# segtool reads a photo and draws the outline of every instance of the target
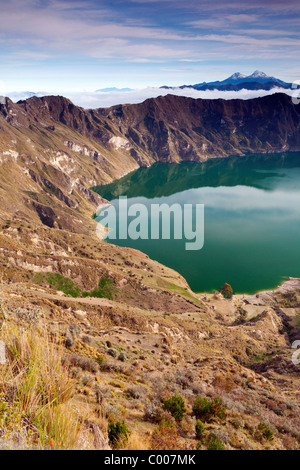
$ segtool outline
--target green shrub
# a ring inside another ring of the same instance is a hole
[[[199,396],[195,399],[195,401],[192,408],[194,416],[198,419],[208,420],[206,419],[209,418],[210,414],[211,407],[210,406],[210,402],[207,398]]]
[[[211,401],[204,397],[198,396],[195,401],[193,405],[193,413],[195,417],[199,420],[208,421],[214,417],[222,419],[225,415],[226,410],[220,398],[218,397]]]
[[[125,447],[128,441],[129,435],[130,437],[130,432],[126,425],[124,421],[117,421],[114,423],[109,423],[107,430],[107,431],[109,442],[112,448],[117,449],[121,449]]]
[[[177,422],[181,422],[182,421],[185,410],[185,405],[184,401],[181,396],[175,395],[168,399],[164,400],[163,405],[162,404],[163,409],[169,411],[173,417],[174,417]]]
[[[86,297],[91,296],[89,297],[106,298],[112,300],[117,290],[114,285],[112,279],[111,279],[107,277],[102,277],[99,282],[98,287],[89,292],[83,292],[81,296]]]
[[[201,438],[204,432],[205,427],[201,420],[197,420],[195,427],[196,438],[199,439]]]
[[[207,450],[225,450],[225,447],[223,443],[217,438],[213,436],[211,436],[208,445]]]
[[[216,397],[211,403],[211,413],[213,417],[216,417],[222,419],[225,417],[226,409],[221,400],[219,397]]]
[[[70,279],[64,276],[59,273],[36,273],[34,277],[34,282],[39,285],[47,283],[48,284],[55,289],[73,297],[78,297],[82,295],[82,297],[88,297],[107,298],[113,300],[114,296],[117,291],[116,287],[114,285],[113,280],[107,277],[102,277],[99,282],[98,287],[90,291],[83,291]]]
[[[202,442],[200,441],[199,440],[196,446],[196,450],[202,450]]]
[[[102,355],[98,355],[95,360],[96,360],[96,361],[99,365],[103,364],[104,360],[105,362],[105,357]]]
[[[64,276],[59,273],[36,273],[34,278],[34,282],[40,285],[44,283],[48,283],[52,287],[55,289],[73,297],[79,297],[81,293],[80,289],[76,285],[72,280]]]
[[[270,441],[272,441],[274,438],[274,434],[273,432],[267,424],[262,422],[263,423],[260,423],[258,427],[261,432],[262,432],[262,436],[266,439]]]

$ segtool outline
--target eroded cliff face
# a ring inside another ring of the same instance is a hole
[[[68,99],[58,96],[35,97],[15,103],[6,97],[0,101],[0,174],[2,202],[2,213],[19,212],[21,217],[29,216],[50,226],[79,231],[87,214],[91,215],[101,199],[88,189],[95,185],[110,182],[141,166],[149,166],[155,162],[204,161],[208,159],[257,152],[291,151],[300,149],[300,107],[293,104],[290,98],[283,93],[251,100],[201,100],[170,95],[147,100],[140,104],[116,106],[104,109],[86,110],[76,106]]]
[[[108,182],[138,167],[137,163],[129,154],[124,156],[107,143],[118,131],[108,132],[103,124],[100,128],[92,127],[90,113],[76,107],[67,99],[60,97],[48,97],[40,99],[35,98],[16,104],[6,98],[0,105],[0,216],[3,219],[14,217],[39,223],[55,228],[61,228],[81,233],[87,233],[92,227],[91,216],[102,199],[88,188],[99,182]]]
[[[120,106],[106,111],[106,115],[113,123],[118,124],[120,129],[137,151],[141,149],[157,161],[171,161],[188,160],[201,161],[208,158],[257,152],[266,152],[292,150],[298,150],[300,145],[299,127],[300,123],[300,108],[294,105],[289,97],[282,94],[251,100],[198,100],[170,95],[148,100],[141,104]]]

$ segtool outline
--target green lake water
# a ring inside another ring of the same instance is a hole
[[[119,196],[128,196],[128,206],[137,203],[142,203],[149,207],[153,204],[204,204],[204,245],[202,250],[185,251],[185,240],[117,239],[107,239],[112,243],[122,246],[132,247],[147,253],[150,257],[174,269],[184,276],[193,290],[199,292],[216,290],[227,281],[232,286],[235,293],[253,293],[261,290],[274,288],[287,276],[300,277],[300,153],[293,153],[256,155],[210,160],[206,163],[156,164],[149,168],[141,168],[108,185],[92,188],[117,207]]]

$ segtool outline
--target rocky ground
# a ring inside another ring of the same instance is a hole
[[[10,324],[38,329],[45,325],[55,344],[62,344],[68,372],[76,381],[72,402],[81,412],[83,422],[77,446],[81,448],[91,448],[107,446],[105,439],[109,421],[124,421],[132,433],[126,448],[167,448],[173,445],[177,448],[188,449],[196,448],[195,423],[192,407],[197,395],[212,400],[219,396],[226,410],[223,418],[213,417],[206,422],[202,442],[202,449],[208,448],[212,434],[228,449],[298,449],[300,436],[299,401],[300,367],[292,362],[292,343],[299,338],[300,294],[300,279],[289,279],[275,290],[251,295],[236,295],[227,300],[220,294],[196,294],[191,291],[182,277],[139,252],[110,245],[105,242],[60,231],[11,224],[3,226],[1,232],[1,302],[4,324],[2,331]],[[175,395],[183,397],[186,410],[182,421],[176,424],[171,414],[163,409],[163,401]],[[106,297],[95,297],[91,293],[103,277],[111,279],[113,289],[105,293]],[[95,444],[95,429],[99,431],[104,440]],[[170,442],[170,430],[161,425],[166,422],[174,427]],[[55,273],[61,274],[58,280],[50,278]],[[66,279],[73,280],[73,285],[66,283]],[[263,426],[272,431],[269,435]]]

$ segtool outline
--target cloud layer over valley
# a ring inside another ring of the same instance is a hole
[[[244,89],[237,91],[228,91],[210,90],[200,91],[190,88],[180,89],[182,88],[167,89],[152,87],[126,91],[98,92],[66,92],[61,94],[70,99],[75,105],[91,109],[93,108],[108,107],[120,104],[129,104],[140,103],[147,99],[170,94],[189,97],[197,99],[199,98],[204,99],[250,99],[265,96],[276,93],[285,93],[292,97],[296,90],[285,90],[281,88],[274,88],[271,90],[248,90]],[[12,92],[7,95],[15,102],[32,97],[32,92]],[[35,96],[44,96],[50,94],[58,94],[52,93],[38,92]]]

